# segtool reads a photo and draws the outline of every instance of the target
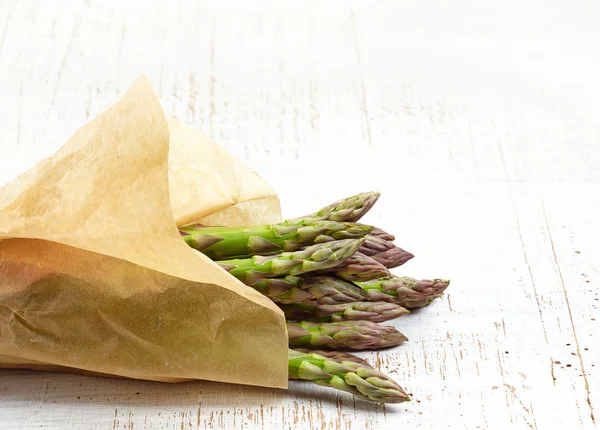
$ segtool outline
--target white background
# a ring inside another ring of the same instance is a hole
[[[355,401],[346,395],[295,382],[288,391],[203,382],[174,385],[17,371],[0,371],[0,428],[108,429],[285,428],[337,429],[394,428],[590,428],[600,417],[598,318],[600,176],[600,4],[596,1],[389,1],[342,3],[223,3],[220,7],[196,1],[0,1],[0,184],[7,182],[60,147],[77,128],[116,101],[140,73],[148,75],[167,113],[186,120],[255,168],[280,193],[285,216],[293,216],[362,190],[380,190],[384,195],[366,219],[396,234],[399,244],[418,256],[394,273],[416,277],[448,277],[453,280],[447,296],[428,307],[394,323],[411,341],[393,350],[361,354],[377,367],[395,377],[415,398],[411,404],[384,407]]]

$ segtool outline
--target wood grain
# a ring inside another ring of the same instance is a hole
[[[600,253],[597,243],[600,206],[600,98],[599,3],[594,1],[499,2],[381,1],[348,5],[280,2],[276,5],[227,2],[220,7],[197,1],[0,1],[0,184],[8,181],[59,147],[75,129],[113,103],[141,72],[149,76],[167,113],[190,122],[254,167],[280,193],[286,217],[306,212],[306,205],[317,208],[336,198],[369,189],[379,189],[384,195],[367,220],[395,233],[401,245],[418,257],[394,273],[417,277],[449,277],[453,281],[446,298],[394,323],[411,341],[393,350],[361,354],[403,384],[415,399],[411,404],[385,407],[359,402],[345,395],[295,382],[285,391],[199,381],[175,385],[19,371],[0,371],[0,428],[103,429],[256,429],[511,428],[538,429],[595,427],[600,403],[598,328]]]

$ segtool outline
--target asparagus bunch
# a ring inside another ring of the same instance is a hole
[[[267,296],[281,308],[287,320],[289,346],[302,349],[289,350],[289,373],[291,379],[301,379],[346,391],[360,398],[380,402],[396,403],[411,400],[400,386],[359,358],[338,350],[380,349],[400,345],[407,338],[393,327],[376,324],[408,314],[409,310],[425,306],[442,293],[450,282],[441,279],[420,280],[392,275],[388,269],[400,266],[415,256],[394,244],[395,237],[379,228],[357,223],[379,198],[379,193],[370,192],[356,195],[327,206],[314,213],[271,225],[244,227],[208,227],[197,224],[183,227],[180,231],[187,244],[216,261],[223,268],[246,284]]]

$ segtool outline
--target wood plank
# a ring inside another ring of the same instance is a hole
[[[374,428],[592,428],[598,416],[598,282],[600,277],[597,220],[600,214],[600,81],[600,52],[590,48],[599,37],[597,1],[545,1],[544,8],[520,2],[424,2],[389,1],[346,7],[331,4],[223,5],[183,0],[166,7],[167,2],[67,1],[60,8],[43,1],[0,1],[0,184],[8,181],[40,159],[53,153],[75,129],[113,103],[141,72],[154,84],[167,115],[176,115],[202,130],[257,170],[280,191],[286,217],[305,212],[307,203],[317,208],[338,197],[367,189],[379,189],[384,195],[366,219],[396,233],[399,243],[418,257],[394,273],[418,277],[449,277],[453,281],[446,298],[393,323],[410,341],[392,350],[359,354],[403,384],[414,397],[412,404],[383,407],[358,401],[333,391],[293,381],[288,391],[201,381],[175,385],[19,371],[0,371],[0,428],[104,429],[257,428],[365,429]]]

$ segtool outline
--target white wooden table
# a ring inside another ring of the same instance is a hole
[[[596,1],[495,2],[389,1],[352,3],[352,8],[304,2],[268,4],[226,3],[219,7],[196,1],[0,1],[0,183],[7,182],[39,160],[53,153],[78,127],[117,100],[140,72],[149,76],[167,113],[188,121],[258,170],[280,193],[286,217],[361,190],[379,189],[384,195],[367,219],[397,234],[400,244],[418,257],[395,272],[416,277],[449,277],[453,281],[446,298],[395,323],[411,340],[394,350],[361,354],[373,364],[398,379],[415,398],[411,404],[384,407],[358,402],[334,392],[294,382],[288,391],[203,382],[174,385],[21,371],[0,371],[0,428],[104,429],[293,428],[327,429],[436,428],[590,428],[600,419],[599,330],[600,234],[600,4]]]

